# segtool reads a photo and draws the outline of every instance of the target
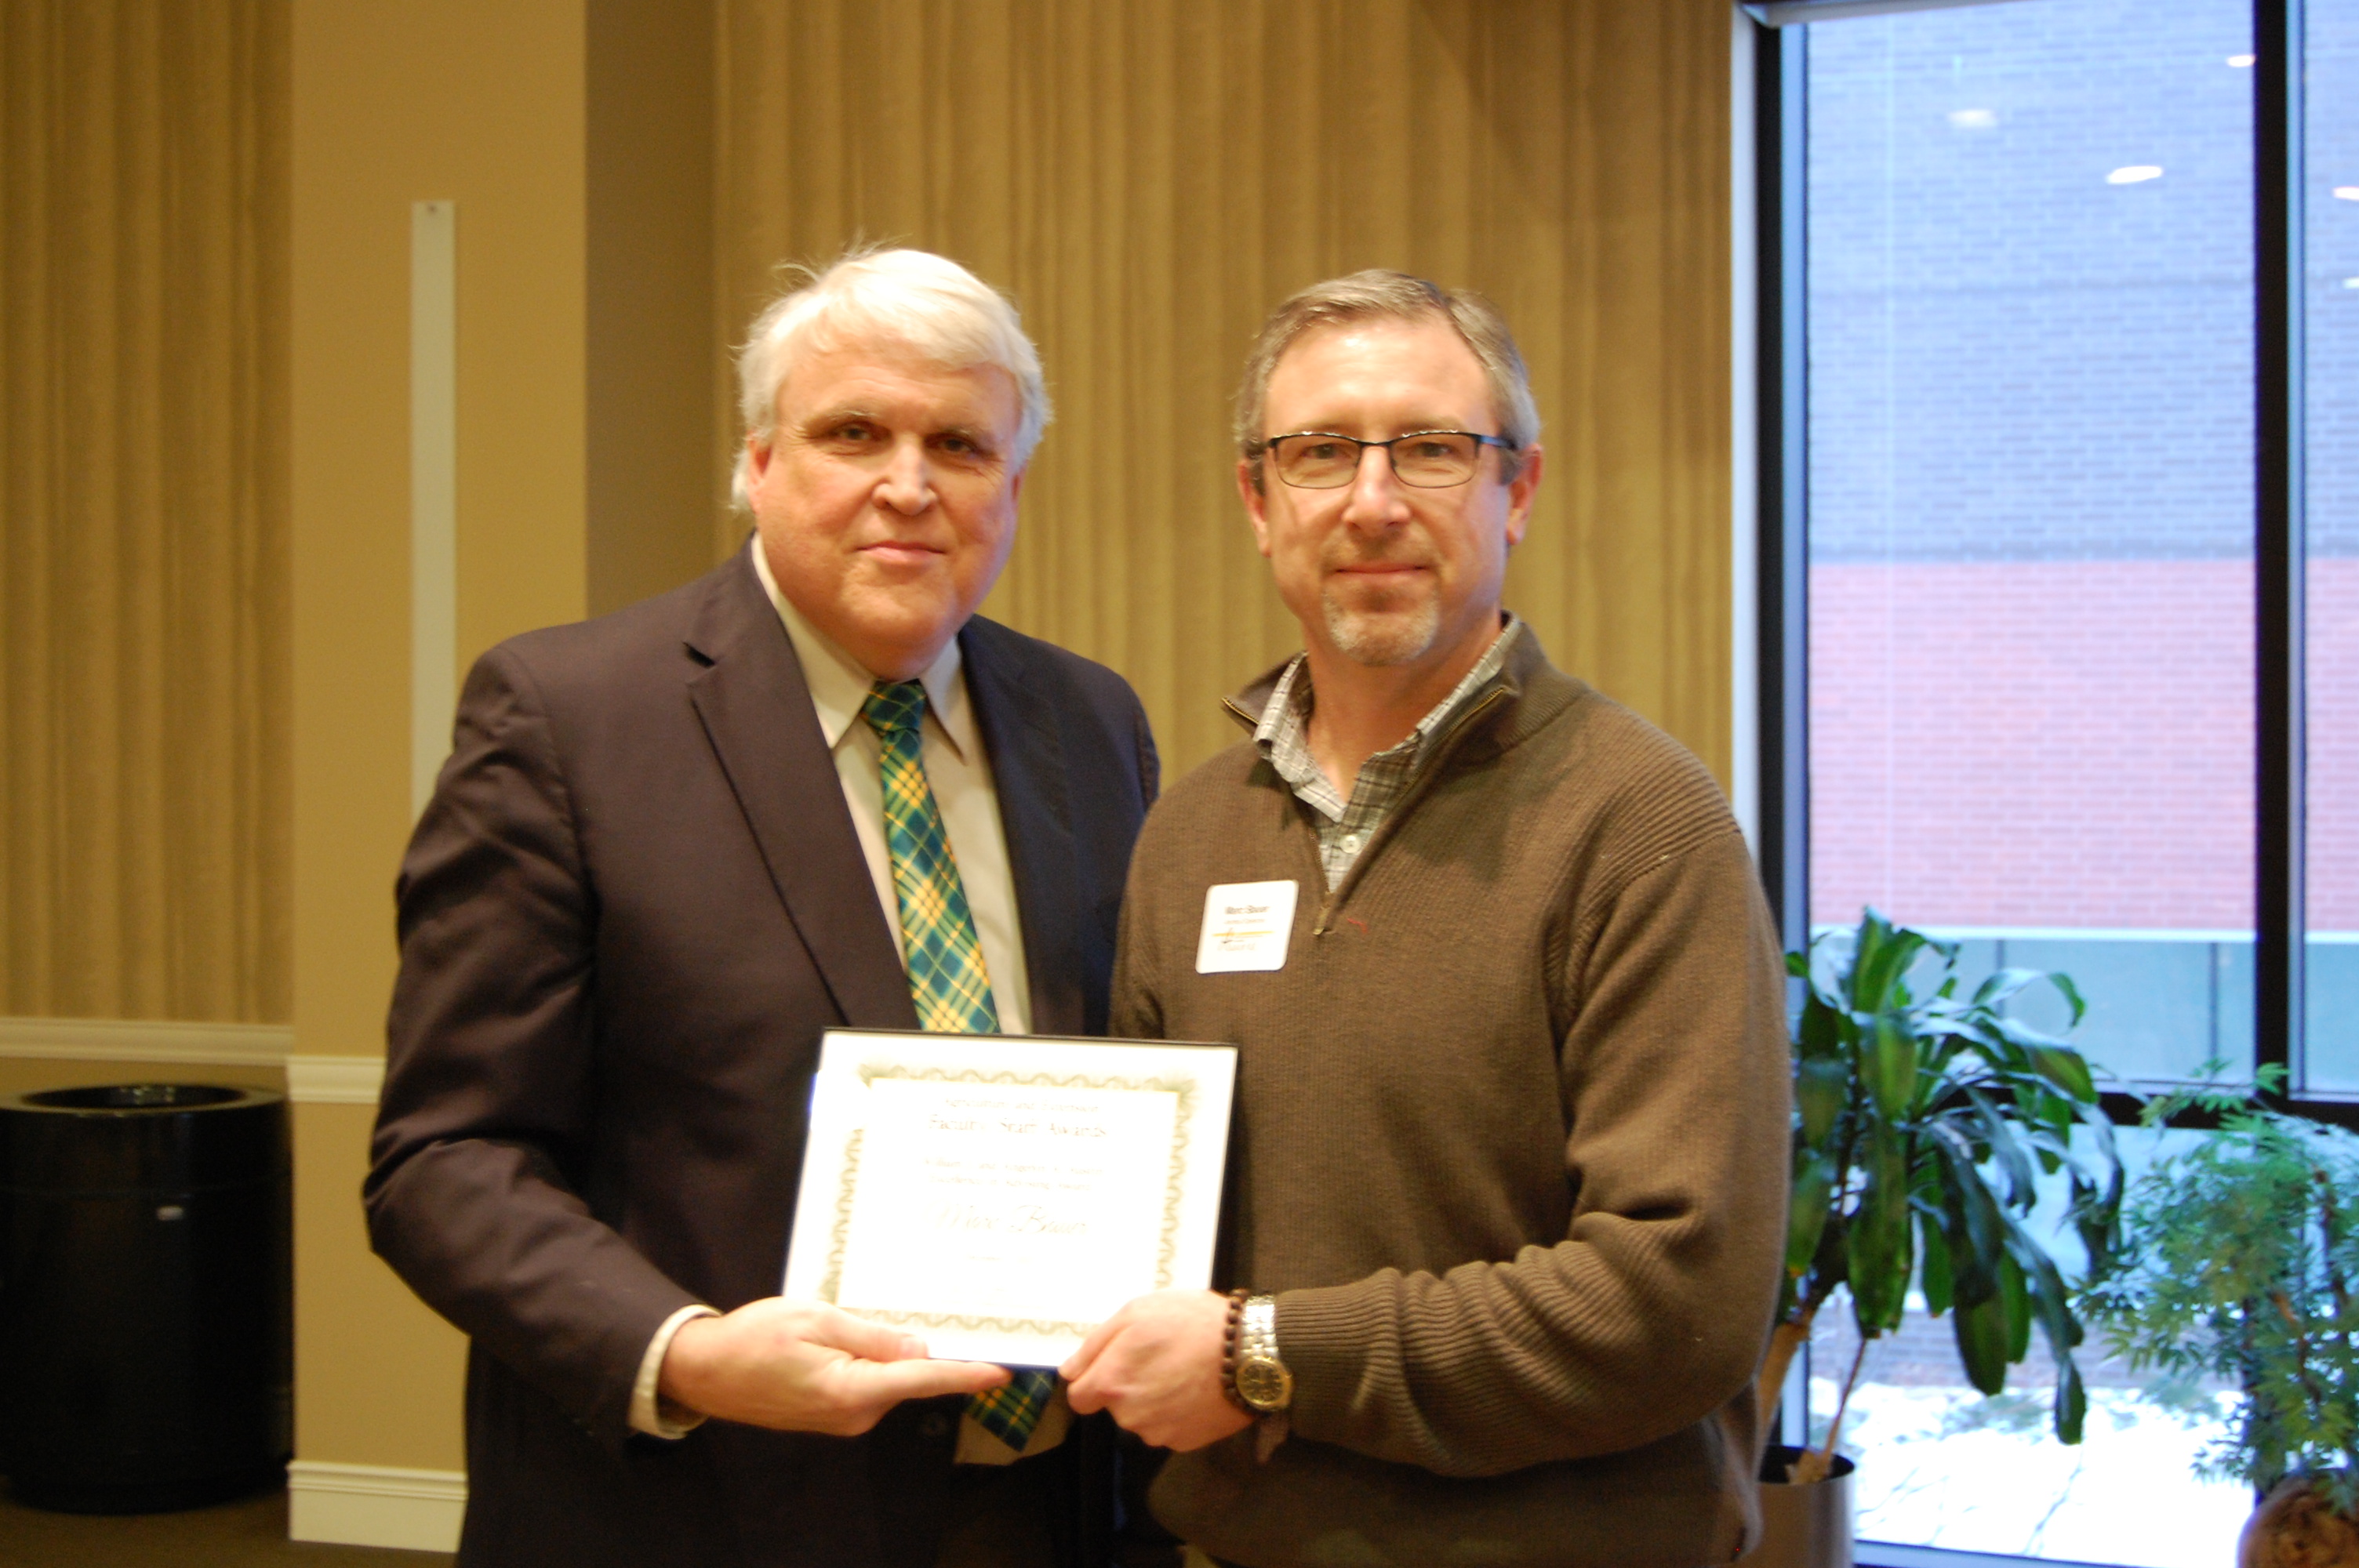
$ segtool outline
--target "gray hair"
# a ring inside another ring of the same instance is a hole
[[[848,341],[874,338],[899,341],[929,361],[958,370],[993,365],[1009,373],[1018,391],[1020,416],[1012,456],[1017,470],[1027,461],[1052,414],[1040,362],[1011,302],[955,262],[916,249],[855,248],[822,270],[798,266],[803,284],[771,302],[756,319],[737,359],[741,417],[746,436],[766,446],[776,427],[777,393],[795,364],[806,353],[829,351]],[[741,445],[733,478],[733,495],[739,507],[751,507],[752,454]]]
[[[1443,288],[1431,282],[1393,270],[1370,269],[1310,286],[1281,303],[1265,323],[1249,354],[1235,404],[1234,434],[1256,491],[1262,488],[1265,405],[1268,382],[1284,351],[1301,335],[1316,328],[1371,319],[1446,322],[1458,333],[1482,366],[1502,436],[1515,446],[1501,456],[1502,479],[1512,481],[1520,470],[1522,455],[1539,439],[1540,421],[1524,363],[1503,316],[1488,300],[1472,291]]]

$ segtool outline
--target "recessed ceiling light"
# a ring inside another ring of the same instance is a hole
[[[2333,188],[2332,193],[2335,198],[2347,200],[2359,201],[2359,185],[2349,185]]]
[[[1993,128],[1999,122],[1995,111],[1984,108],[1972,108],[1951,112],[1947,116],[1949,122],[1953,127],[1967,130],[1980,130]]]
[[[2114,185],[2123,185],[2149,181],[2159,178],[2165,173],[2161,166],[2136,165],[2115,168],[2105,176],[2107,183]]]
[[[2256,64],[2257,55],[2249,53],[2226,56],[2226,64],[2232,68],[2249,68]]]
[[[2359,276],[2346,277],[2343,282],[2342,287],[2346,289],[2353,290],[2359,290]]]

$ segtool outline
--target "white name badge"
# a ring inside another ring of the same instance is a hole
[[[1299,884],[1289,880],[1216,885],[1208,890],[1196,967],[1199,974],[1279,970],[1285,965]]]

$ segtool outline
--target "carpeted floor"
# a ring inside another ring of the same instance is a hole
[[[452,1561],[447,1554],[293,1542],[287,1539],[287,1495],[281,1490],[242,1500],[179,1513],[131,1516],[87,1516],[47,1512],[27,1508],[0,1492],[0,1568],[227,1568],[298,1563],[331,1568],[442,1568]]]

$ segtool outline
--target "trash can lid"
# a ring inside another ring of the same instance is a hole
[[[275,1178],[288,1168],[284,1096],[275,1090],[217,1085],[148,1082],[82,1087],[0,1095],[0,1191],[53,1194],[199,1189]]]
[[[257,1097],[276,1098],[272,1092],[210,1085],[140,1083],[89,1087],[32,1092],[19,1097],[25,1108],[83,1112],[105,1111],[182,1110],[255,1103]]]

